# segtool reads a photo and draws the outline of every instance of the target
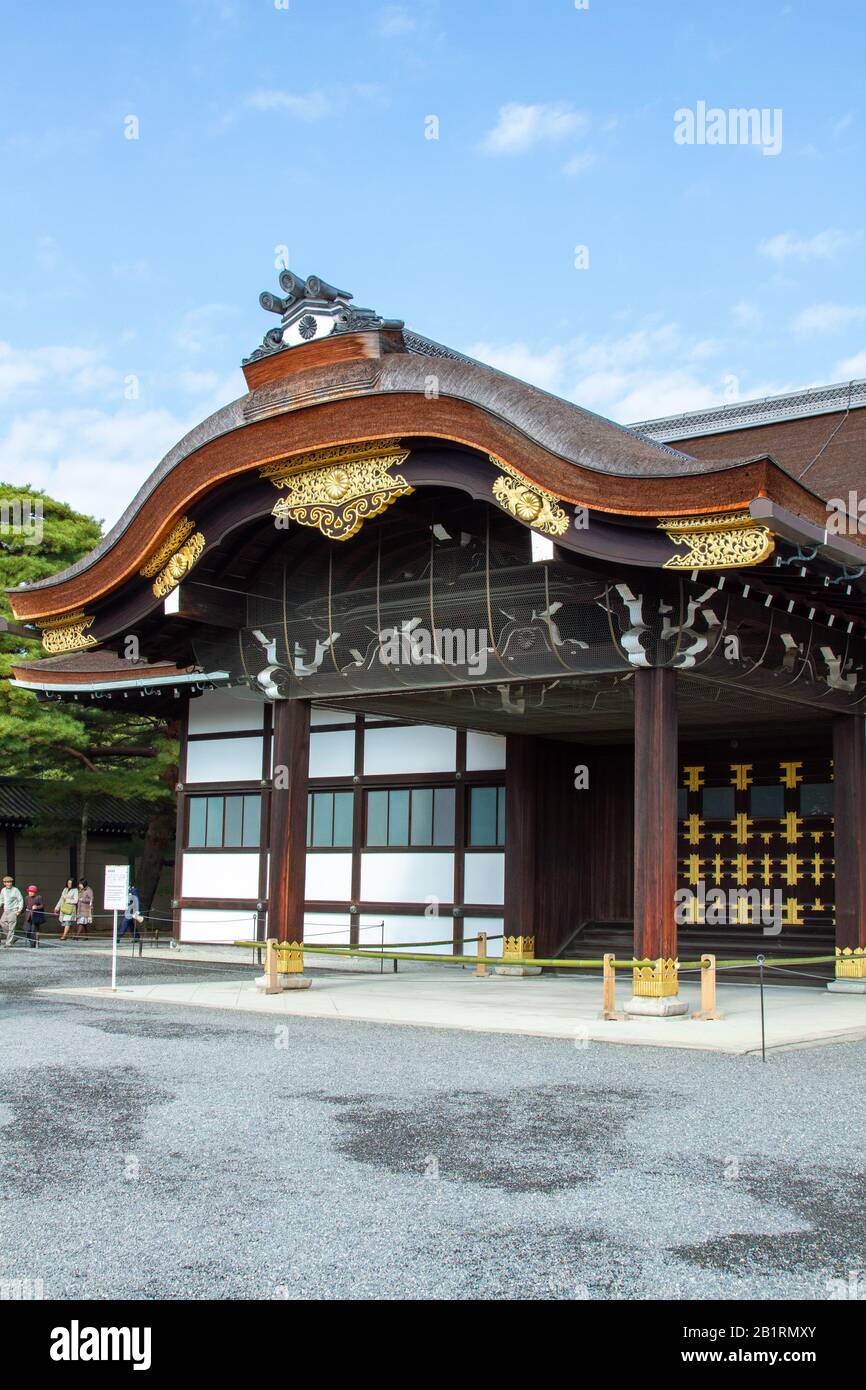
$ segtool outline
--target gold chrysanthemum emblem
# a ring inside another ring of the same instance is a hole
[[[351,488],[351,480],[347,470],[339,467],[334,467],[325,474],[322,485],[327,498],[332,502],[337,502],[344,498]]]

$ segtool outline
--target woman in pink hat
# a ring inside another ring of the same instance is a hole
[[[43,899],[36,885],[29,885],[24,904],[24,931],[29,944],[33,949],[37,947],[39,930],[43,925],[45,916]]]

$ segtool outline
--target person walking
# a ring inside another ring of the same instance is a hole
[[[121,928],[118,934],[118,939],[124,936],[127,930],[132,929],[133,941],[141,939],[138,927],[143,920],[140,908],[140,897],[138,889],[132,884],[129,889],[127,907],[124,914]]]
[[[74,879],[69,877],[55,906],[54,913],[59,919],[60,925],[63,929],[60,941],[66,940],[72,926],[75,922],[77,914],[78,894]]]
[[[78,883],[77,928],[75,940],[87,935],[87,929],[92,925],[94,893],[87,880],[81,878]]]
[[[24,907],[24,902],[21,892],[15,885],[11,875],[7,874],[3,878],[0,894],[0,930],[5,931],[4,947],[9,947],[13,944],[18,918]]]
[[[36,885],[30,885],[27,890],[27,894],[24,900],[24,921],[25,935],[31,947],[35,949],[38,944],[38,933],[44,923],[45,916],[43,899]]]

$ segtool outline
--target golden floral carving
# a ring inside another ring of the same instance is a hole
[[[139,572],[143,578],[152,578],[158,574],[181,544],[195,529],[195,522],[185,515],[178,524],[174,527],[165,540],[151,556]]]
[[[658,524],[668,535],[675,546],[686,546],[685,552],[675,554],[665,562],[664,568],[685,571],[710,569],[747,567],[761,563],[772,554],[775,542],[768,528],[754,522],[749,513],[723,513],[713,515],[660,519]]]
[[[202,533],[196,532],[173,554],[152,585],[154,595],[158,598],[164,598],[182,581],[196,563],[205,547],[205,539]]]
[[[346,463],[388,455],[401,455],[401,462],[409,455],[396,437],[329,446],[270,462],[260,468],[260,476],[272,481],[277,488],[284,487],[301,473]]]
[[[490,461],[503,471],[494,481],[492,490],[495,500],[516,519],[551,536],[563,536],[568,529],[569,519],[556,496],[531,480],[495,455],[490,455]]]
[[[409,451],[401,447],[398,440],[382,440],[322,450],[263,468],[260,473],[287,494],[274,505],[271,515],[315,528],[330,539],[345,540],[356,534],[367,519],[377,516],[399,498],[415,491],[403,475],[394,471],[406,460]]]
[[[96,618],[79,610],[57,619],[52,619],[42,626],[41,641],[44,649],[52,655],[59,655],[84,650],[98,645],[97,639],[88,631]]]

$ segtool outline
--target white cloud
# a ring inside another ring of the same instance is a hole
[[[198,422],[246,390],[239,369],[224,377],[212,370],[172,370],[169,362],[163,371],[145,375],[140,386],[150,402],[165,398],[170,390],[181,393],[180,411],[123,398],[123,373],[107,365],[99,350],[55,345],[27,351],[0,342],[0,395],[8,404],[6,425],[0,433],[0,479],[8,483],[28,483],[111,525],[169,449]]]
[[[803,334],[817,334],[834,332],[866,319],[866,306],[844,305],[829,303],[815,304],[800,312],[793,321],[794,331]]]
[[[562,172],[571,177],[578,176],[586,172],[596,164],[596,156],[591,151],[585,151],[572,156],[563,166]]]
[[[689,351],[689,356],[694,360],[703,360],[716,355],[721,351],[722,345],[717,339],[711,338],[706,338],[698,341],[693,344]]]
[[[32,349],[15,349],[8,343],[0,342],[0,399],[8,400],[32,388],[49,389],[55,394],[59,389],[76,394],[109,388],[119,382],[119,374],[105,364],[100,353],[92,349],[61,346],[48,346]]]
[[[480,148],[489,155],[510,154],[523,152],[542,143],[556,142],[585,128],[587,118],[561,103],[524,104],[513,102],[500,107],[496,125],[486,134]]]
[[[304,94],[278,90],[258,90],[246,98],[246,106],[262,111],[281,111],[307,122],[311,122],[321,119],[329,114],[332,109],[331,101],[323,91],[316,89]]]
[[[563,346],[555,346],[539,353],[521,341],[504,344],[479,341],[467,349],[469,355],[508,374],[530,382],[548,391],[557,392],[561,385],[567,361],[568,349]]]
[[[839,378],[852,379],[866,377],[866,351],[861,351],[841,361],[836,368],[836,374]]]
[[[614,420],[625,423],[720,405],[733,398],[747,398],[775,394],[790,388],[787,383],[747,382],[721,366],[708,369],[704,364],[724,348],[716,339],[687,339],[675,323],[656,323],[636,329],[624,335],[592,340],[580,337],[539,350],[520,340],[502,344],[479,342],[466,349],[472,356]]]
[[[831,227],[809,238],[801,236],[793,232],[783,232],[758,244],[759,253],[781,263],[788,259],[796,259],[804,262],[821,259],[830,259],[857,240],[856,236]]]
[[[167,410],[136,410],[119,408],[114,413],[94,408],[37,410],[15,416],[5,435],[0,436],[0,477],[3,481],[34,486],[86,513],[96,514],[109,525],[120,515],[165,452],[195,423],[195,418],[183,420]]]
[[[386,38],[400,37],[417,29],[417,21],[403,6],[387,6],[377,14],[377,30],[380,36]]]
[[[850,128],[854,121],[854,111],[849,111],[832,125],[832,135],[837,138]]]
[[[199,354],[215,345],[219,338],[217,323],[229,310],[227,306],[217,303],[212,303],[199,306],[186,312],[172,335],[174,344],[185,354]]]
[[[763,314],[757,307],[746,301],[740,301],[732,307],[731,313],[736,325],[743,328],[757,328],[763,320]]]

